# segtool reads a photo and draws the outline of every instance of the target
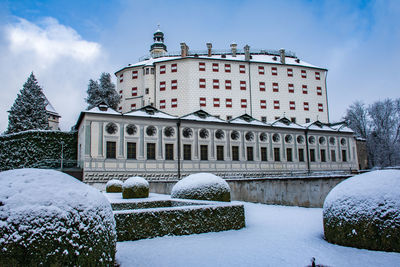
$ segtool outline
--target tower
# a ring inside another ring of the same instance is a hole
[[[155,33],[154,34],[153,41],[154,41],[150,48],[150,53],[152,58],[153,57],[154,58],[162,56],[167,52],[167,48],[165,44],[164,43],[164,34],[160,29],[158,24],[158,27]]]

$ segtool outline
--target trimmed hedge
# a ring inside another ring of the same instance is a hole
[[[149,195],[149,184],[144,178],[140,177],[131,177],[124,182],[122,186],[122,195],[123,199],[138,198],[147,198]]]
[[[123,182],[120,180],[115,179],[108,181],[106,184],[106,192],[109,193],[120,193],[122,192]]]
[[[0,135],[0,171],[21,168],[27,168],[31,167],[36,168],[60,168],[61,152],[61,141],[64,141],[63,150],[64,167],[75,167],[77,158],[77,132],[46,131],[38,130],[30,130],[14,134]]]

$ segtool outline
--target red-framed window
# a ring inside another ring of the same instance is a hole
[[[199,101],[200,105],[200,107],[206,107],[206,98],[204,97],[200,97]]]
[[[206,79],[202,78],[200,78],[199,81],[199,88],[206,88]]]
[[[224,66],[225,72],[230,73],[231,71],[231,64],[225,64]]]
[[[218,98],[213,98],[213,106],[216,107],[220,107],[220,99]]]
[[[120,74],[119,78],[119,82],[122,83],[123,81],[123,74]]]
[[[302,93],[304,94],[308,94],[308,89],[307,85],[302,85]]]
[[[288,84],[288,92],[290,93],[294,93],[294,85],[292,84]]]
[[[295,110],[296,109],[295,106],[295,101],[289,101],[289,106],[290,110]]]
[[[306,70],[301,70],[301,77],[303,78],[307,78],[307,74]]]
[[[135,104],[131,104],[131,110],[137,109],[136,108],[136,104],[134,103]]]
[[[247,108],[247,99],[241,99],[241,108]]]
[[[119,93],[121,100],[123,96],[123,91],[121,90],[120,89]]]
[[[246,70],[245,65],[239,65],[239,72],[242,73],[246,73]]]
[[[171,80],[171,89],[173,90],[177,89],[177,80]]]
[[[303,103],[304,111],[309,111],[309,102],[305,102]]]
[[[122,111],[122,106],[119,106],[118,110],[121,111]]]
[[[173,64],[171,64],[171,72],[177,72],[177,64],[175,63]]]
[[[213,82],[213,89],[219,89],[219,80],[218,79],[214,79]]]
[[[231,80],[225,80],[225,89],[227,90],[231,90],[232,86]]]
[[[318,86],[316,89],[317,95],[322,95],[322,88]]]
[[[218,63],[214,63],[213,62],[212,67],[213,72],[218,72],[219,70],[219,64]]]
[[[205,62],[199,62],[199,71],[206,71],[206,67]]]
[[[264,75],[265,74],[265,70],[264,66],[258,66],[258,71],[260,75]]]
[[[271,74],[275,76],[279,75],[278,74],[277,69],[277,67],[272,67],[271,70]]]
[[[132,91],[130,92],[132,92],[132,96],[137,96],[138,92],[138,91],[137,87],[132,87]]]
[[[165,74],[166,72],[166,66],[165,65],[161,65],[160,68],[160,74]]]
[[[171,108],[177,108],[178,106],[177,98],[173,98],[172,100],[171,98]]]
[[[246,90],[246,81],[240,81],[240,90]]]
[[[319,112],[323,112],[324,110],[323,109],[323,105],[324,104],[320,103],[318,105],[318,110]]]
[[[227,108],[232,108],[232,99],[231,98],[227,98],[225,99],[226,107]]]
[[[164,81],[160,81],[160,91],[165,91],[166,89],[166,82]]]
[[[259,82],[259,90],[262,91],[266,91],[266,89],[265,82]]]
[[[266,109],[267,107],[266,100],[260,100],[260,108],[262,109]]]
[[[138,72],[139,71],[135,70],[133,71],[132,72],[132,79],[137,79],[138,77]]]
[[[287,71],[287,76],[289,77],[293,77],[293,69],[292,68],[288,68]]]
[[[272,83],[272,86],[273,92],[279,92],[279,84],[277,83]]]
[[[316,80],[320,80],[320,72],[315,72],[315,78]]]
[[[160,100],[159,104],[160,103],[159,105],[160,109],[165,109],[166,107],[166,100]]]
[[[274,100],[274,109],[280,109],[280,104],[279,100]]]

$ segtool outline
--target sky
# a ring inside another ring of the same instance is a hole
[[[378,100],[400,97],[400,18],[400,1],[340,1],[307,0],[291,1],[241,1],[237,0],[191,1],[139,1],[117,0],[111,1],[93,0],[77,1],[73,0],[45,1],[19,0],[0,0],[0,133],[7,129],[8,112],[29,75],[33,71],[47,98],[62,117],[60,127],[67,132],[76,122],[80,112],[86,108],[85,99],[89,79],[98,79],[102,72],[113,73],[128,64],[137,62],[138,58],[147,54],[158,23],[165,36],[165,42],[169,51],[179,51],[181,42],[185,42],[192,50],[204,50],[210,41],[215,49],[228,49],[230,43],[236,42],[241,49],[246,44],[255,49],[276,49],[283,48],[295,52],[299,58],[314,65],[328,69],[327,87],[330,122],[340,121],[351,104],[358,100],[368,104]]]

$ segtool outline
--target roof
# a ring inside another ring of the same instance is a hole
[[[56,111],[55,109],[44,94],[43,95],[45,99],[46,107],[46,111],[52,115],[55,116],[61,117]]]
[[[217,117],[210,114],[203,110],[199,110],[194,112],[180,117],[181,120],[204,121],[202,122],[225,122],[225,121]]]

